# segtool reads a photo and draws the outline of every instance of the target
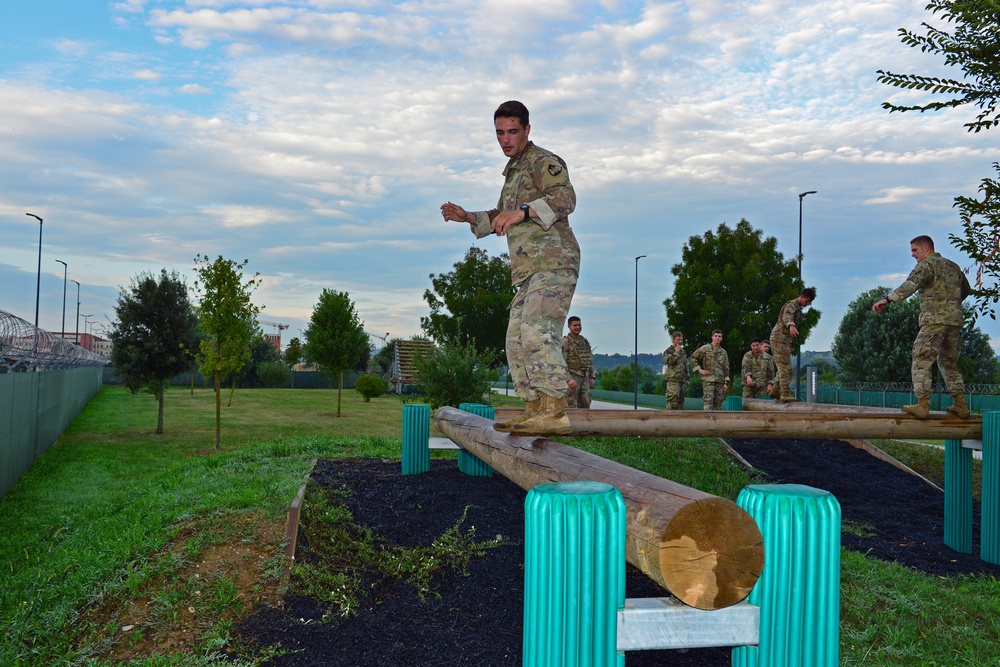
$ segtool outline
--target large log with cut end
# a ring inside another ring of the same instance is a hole
[[[925,438],[930,439],[982,439],[982,420],[978,415],[963,419],[939,412],[928,419],[919,419],[900,411],[841,409],[826,405],[827,409],[777,408],[765,411],[756,409],[742,412],[710,411],[614,410],[567,410],[572,428],[572,435],[672,437],[771,438],[859,439]],[[504,419],[517,413],[516,409],[496,409],[497,420]]]
[[[702,609],[720,609],[737,603],[747,596],[759,577],[763,564],[762,536],[753,518],[732,501],[699,491],[542,437],[510,435],[493,431],[493,421],[446,406],[434,414],[435,426],[465,450],[481,459],[526,491],[544,482],[589,480],[610,483],[622,493],[626,507],[626,559],[687,605]]]

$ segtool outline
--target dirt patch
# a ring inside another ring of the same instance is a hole
[[[460,474],[454,461],[434,460],[428,474],[402,476],[399,461],[357,460],[319,460],[312,476],[315,483],[347,490],[346,503],[355,519],[388,545],[427,545],[444,533],[467,511],[466,526],[474,526],[479,538],[501,537],[502,544],[469,563],[468,576],[449,574],[432,580],[430,595],[421,596],[405,581],[371,589],[361,600],[356,614],[344,617],[329,615],[330,603],[310,596],[290,595],[283,606],[264,605],[236,629],[242,639],[260,649],[280,646],[284,653],[266,664],[284,667],[328,666],[332,667],[509,666],[521,664],[523,581],[523,504],[526,493],[498,474],[489,479]],[[958,554],[943,546],[943,494],[916,478],[843,442],[808,440],[734,440],[731,445],[774,483],[800,483],[830,490],[839,499],[848,531],[841,536],[845,547],[936,575],[981,574],[1000,576],[1000,568],[980,561],[976,542],[973,555]],[[674,667],[710,667],[731,665],[731,651],[728,647],[682,651],[638,651],[625,654],[628,667],[667,665]],[[627,567],[626,597],[660,597],[666,593],[638,570]],[[308,534],[300,533],[300,555],[308,559]]]

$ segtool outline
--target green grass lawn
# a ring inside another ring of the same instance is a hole
[[[209,390],[174,388],[167,394],[164,435],[154,435],[156,404],[151,396],[110,387],[103,389],[66,432],[0,502],[0,665],[170,665],[251,664],[264,657],[231,642],[231,625],[259,603],[273,602],[279,590],[285,513],[315,458],[321,456],[399,457],[402,400],[386,396],[365,404],[354,391],[344,391],[343,416],[337,419],[334,390],[237,390],[232,407],[223,406],[222,450],[214,449],[214,396]],[[842,581],[842,665],[1000,665],[1000,586],[996,580],[969,577],[949,580],[919,574],[844,551]],[[716,439],[583,438],[566,442],[640,469],[731,499],[754,478],[727,456]],[[932,478],[944,454],[922,447],[906,463]],[[433,452],[433,456],[454,457],[454,452]]]

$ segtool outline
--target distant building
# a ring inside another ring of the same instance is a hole
[[[281,359],[281,337],[280,332],[277,334],[271,334],[265,333],[263,336],[264,340],[270,344],[273,348],[277,357]]]

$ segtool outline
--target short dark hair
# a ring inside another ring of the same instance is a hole
[[[678,330],[671,333],[671,339],[678,336],[684,337],[683,336],[682,332]]]
[[[815,288],[807,287],[800,292],[800,296],[804,296],[813,301],[816,297],[816,292]]]
[[[751,344],[756,343],[761,343],[762,341],[760,337],[755,337],[750,340]]]
[[[722,330],[720,329],[716,329],[712,331],[712,335],[717,334],[715,333],[723,334]]]
[[[523,127],[529,126],[529,111],[523,103],[515,100],[510,100],[501,104],[496,110],[494,114],[494,121],[501,117],[508,118],[515,118],[519,119]]]
[[[934,243],[931,237],[927,235],[920,235],[911,240],[911,245],[914,244],[929,247],[933,252],[934,248]]]
[[[570,324],[574,322],[575,321],[580,321],[580,318],[577,316],[570,316],[568,319],[568,324]]]

